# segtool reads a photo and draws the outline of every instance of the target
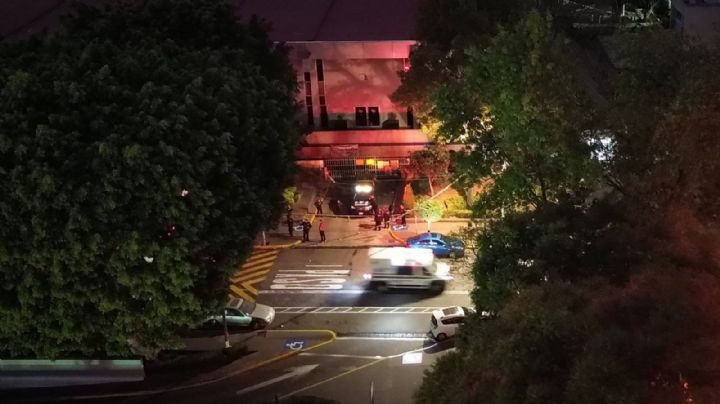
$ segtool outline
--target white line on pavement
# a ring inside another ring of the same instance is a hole
[[[261,290],[257,292],[260,294],[355,294],[355,295],[368,293],[372,293],[372,291],[364,290],[314,290],[304,289],[302,290]]]
[[[404,341],[424,341],[428,338],[420,337],[357,337],[349,336],[347,337],[337,337],[336,340],[383,340]]]
[[[359,355],[337,354],[326,354],[307,352],[303,352],[298,355],[301,356],[316,356],[329,357],[346,358],[369,359],[378,359],[385,358],[382,356],[369,356]]]
[[[441,307],[419,307],[415,306],[405,307],[359,307],[328,306],[324,307],[275,307],[276,314],[428,314],[435,310],[441,309]]]
[[[306,267],[342,267],[345,265],[337,264],[307,264]]]

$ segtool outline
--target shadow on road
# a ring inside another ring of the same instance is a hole
[[[442,352],[455,347],[455,342],[454,338],[450,338],[443,341],[436,341],[428,337],[423,344],[423,352],[429,354],[434,354]]]

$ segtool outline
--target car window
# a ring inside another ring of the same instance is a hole
[[[256,306],[256,304],[251,302],[245,301],[244,300],[239,309],[240,311],[249,315],[250,314],[255,310]]]
[[[441,240],[435,240],[435,243],[440,246],[445,246],[445,242]]]
[[[407,266],[399,266],[398,269],[397,274],[399,275],[408,276],[412,275],[413,267]]]
[[[226,315],[229,316],[243,316],[243,313],[236,309],[232,308],[226,308]]]
[[[456,324],[458,319],[456,318],[450,318],[446,319],[443,319],[442,322],[443,324],[448,325]]]

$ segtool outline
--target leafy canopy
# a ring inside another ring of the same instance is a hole
[[[255,21],[244,27],[236,23],[231,9],[216,0],[148,0],[141,4],[125,3],[101,10],[82,5],[57,34],[33,38],[26,42],[1,44],[0,82],[0,240],[0,357],[112,356],[129,354],[130,342],[152,349],[173,346],[178,330],[196,323],[225,300],[228,275],[249,253],[255,235],[262,226],[277,219],[300,137],[292,118],[296,110],[294,75],[281,48],[273,48],[261,26]]]

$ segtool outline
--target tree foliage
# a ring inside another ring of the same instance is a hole
[[[662,33],[638,36],[622,52],[622,68],[614,78],[615,92],[609,110],[601,111],[589,104],[579,109],[556,88],[560,69],[539,69],[554,58],[534,45],[539,26],[528,21],[500,33],[485,51],[495,57],[462,69],[464,75],[436,95],[446,135],[469,141],[467,157],[454,167],[458,170],[492,177],[495,194],[504,206],[526,206],[530,202],[532,209],[509,211],[505,217],[492,221],[478,240],[479,254],[473,270],[476,286],[472,296],[478,310],[492,310],[498,317],[486,322],[472,315],[462,327],[457,345],[458,353],[442,357],[425,377],[417,402],[548,403],[666,403],[715,402],[719,400],[720,350],[714,342],[720,337],[720,324],[715,314],[720,288],[720,243],[718,163],[720,120],[718,54]],[[543,172],[553,196],[532,202],[538,196],[537,172]],[[546,158],[541,171],[532,171],[532,155]],[[483,78],[475,88],[467,85],[466,77]],[[526,44],[511,36],[512,32],[525,32]],[[601,139],[605,149],[584,148],[588,142],[596,146]],[[540,94],[548,94],[548,104],[539,106]],[[583,111],[597,120],[590,122],[578,114]],[[498,162],[511,162],[500,170]],[[438,391],[447,391],[447,401]]]
[[[430,231],[431,223],[435,222],[443,217],[444,209],[444,205],[436,200],[428,199],[421,199],[415,203],[415,209],[418,213],[421,219],[427,222],[428,227],[428,231]]]
[[[497,214],[501,208],[522,210],[529,206],[537,207],[543,203],[583,199],[595,183],[598,168],[590,158],[591,150],[584,133],[589,126],[586,102],[575,85],[575,79],[564,62],[551,52],[549,23],[539,14],[534,12],[513,27],[501,30],[488,47],[471,49],[461,75],[455,82],[440,89],[435,95],[438,115],[443,121],[439,133],[447,142],[461,142],[467,145],[467,153],[457,156],[456,172],[467,177],[469,182],[490,177],[493,185],[478,205],[478,215]]]
[[[469,46],[486,40],[496,32],[498,24],[519,19],[534,2],[525,0],[425,0],[420,3],[418,21],[418,38],[420,42],[411,50],[410,61],[411,68],[406,72],[400,72],[401,85],[391,97],[394,103],[401,105],[412,106],[419,122],[423,125],[423,129],[434,135],[438,122],[434,112],[435,106],[430,96],[441,86],[450,82],[456,77],[458,69],[464,58],[464,50]]]
[[[432,145],[422,150],[416,151],[410,154],[410,168],[416,176],[426,176],[431,194],[434,195],[433,183],[436,179],[447,175],[450,162],[450,155],[448,151],[444,146]]]
[[[102,10],[82,5],[57,34],[32,38],[28,42],[2,44],[0,56],[2,60],[0,110],[0,251],[0,350],[2,357],[115,356],[129,353],[129,340],[151,349],[174,345],[178,329],[192,325],[224,301],[228,274],[248,255],[257,230],[277,218],[300,137],[294,123],[296,83],[282,48],[274,49],[258,22],[243,26],[236,23],[231,9],[216,0],[150,0],[141,3],[124,3]]]

